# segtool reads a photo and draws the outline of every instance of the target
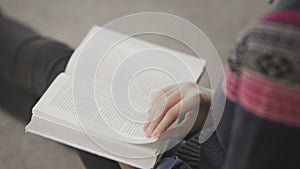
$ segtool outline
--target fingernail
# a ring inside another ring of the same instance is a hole
[[[149,126],[148,128],[147,128],[145,133],[147,137],[150,137],[151,135],[151,130]]]
[[[151,123],[147,123],[143,126],[145,127],[143,128],[145,132],[146,132],[150,124]]]
[[[152,137],[158,137],[159,135],[160,134],[158,129],[155,129],[151,136]]]

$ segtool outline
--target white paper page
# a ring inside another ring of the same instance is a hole
[[[97,145],[91,140],[83,133],[60,126],[42,119],[36,118],[38,117],[33,117],[31,123],[26,126],[26,132],[28,132],[36,134],[52,140],[60,142],[64,144],[72,146],[88,152],[114,160],[120,162],[140,168],[152,168],[156,162],[156,156],[145,158],[130,158],[113,154],[110,152],[103,149]],[[111,147],[119,146],[119,144],[116,144],[108,140],[102,139],[103,144],[110,144]],[[130,149],[124,148],[124,151],[130,151]]]
[[[163,51],[167,51],[172,54],[179,57],[190,69],[194,77],[193,81],[196,81],[199,76],[203,71],[206,65],[206,61],[197,57],[188,55],[184,53],[180,52],[161,46],[145,41],[139,39],[132,37],[134,38],[129,38],[125,40],[114,46],[107,46],[111,48],[107,56],[105,56],[108,62],[113,62],[113,64],[117,64],[121,62],[124,58],[138,51],[146,49],[158,49]],[[91,29],[88,33],[75,51],[70,60],[66,69],[66,73],[70,75],[74,73],[76,67],[76,63],[79,57],[84,57],[79,55],[90,53],[95,53],[97,47],[100,48],[106,45],[119,40],[127,36],[120,33],[95,25]],[[90,74],[87,72],[94,72],[89,70],[90,67],[94,68],[94,66],[87,66],[85,70],[83,69],[79,72],[77,72],[88,78],[94,78],[94,74]],[[89,62],[94,64],[98,64],[103,56],[97,55],[93,55],[93,57],[89,57]],[[86,46],[95,46],[95,50],[93,50],[86,52],[82,52]],[[101,36],[96,37],[92,44],[89,40],[98,33],[99,35],[101,32]],[[112,72],[108,70],[107,74],[111,75]],[[169,63],[172,64],[172,62]]]
[[[97,108],[92,108],[96,106],[90,106],[90,99],[94,99],[91,95],[89,99],[82,99],[82,103],[85,109],[84,114],[78,114],[75,110],[72,94],[71,78],[65,74],[60,74],[51,85],[46,92],[39,101],[33,108],[33,113],[34,113],[41,118],[46,118],[40,113],[46,114],[62,121],[72,124],[72,126],[79,126],[75,129],[87,130],[89,134],[106,136],[121,141],[139,144],[150,143],[154,142],[158,139],[146,138],[144,135],[143,129],[143,125],[139,124],[134,124],[130,123],[132,130],[128,131],[124,130],[124,134],[115,132],[110,129],[106,124],[99,113]],[[108,103],[103,111],[107,111],[106,118],[110,118],[114,122],[116,122],[114,126],[120,128],[126,124],[126,119],[122,119],[122,117],[114,116],[115,114],[110,112],[112,111],[111,106],[106,93],[103,93],[97,97]],[[127,136],[126,132],[132,136],[139,136],[141,139],[132,138]],[[106,91],[105,86],[101,87],[102,91]],[[47,117],[46,120],[52,120]],[[56,120],[51,122],[57,122]]]
[[[139,110],[146,111],[149,107],[149,103],[148,94],[154,89],[160,89],[169,85],[175,84],[172,78],[168,78],[160,73],[155,71],[144,73],[142,77],[136,78],[132,86],[128,90],[128,85],[130,78],[139,68],[143,68],[143,64],[151,63],[153,67],[157,67],[167,68],[168,73],[175,77],[176,82],[195,81],[202,72],[205,66],[205,62],[166,48],[132,38],[121,43],[111,50],[105,58],[97,71],[96,76],[90,75],[86,72],[91,72],[89,66],[76,73],[81,74],[80,83],[83,82],[83,85],[78,88],[88,91],[82,93],[90,93],[86,96],[78,97],[80,106],[77,105],[77,109],[82,110],[77,112],[84,127],[93,129],[98,128],[97,125],[104,123],[111,129],[117,133],[133,139],[123,139],[132,142],[153,142],[155,139],[146,138],[143,131],[144,123],[136,123],[136,121],[141,122],[145,122],[147,118],[147,114],[143,113],[132,113],[132,105]],[[50,107],[55,107],[69,113],[57,113],[49,112],[54,116],[72,123],[76,123],[76,118],[69,118],[74,111],[74,106],[70,103],[72,95],[72,80],[69,79],[70,82],[59,90],[55,89],[56,92],[46,92],[47,98],[43,101],[51,101],[39,107],[41,113],[49,111]],[[99,46],[104,45],[123,36],[123,35],[112,31],[106,30],[104,36],[100,39],[96,39],[95,44],[89,44],[88,41],[92,34],[96,32],[99,27],[93,27],[87,36],[73,55],[66,70],[67,73],[75,71],[76,61],[81,49],[86,48],[85,44]],[[127,59],[131,54],[137,57],[142,57],[142,60],[126,63]],[[84,83],[92,83],[94,78],[96,87],[94,98],[90,85],[85,86]],[[124,65],[128,64],[121,71],[126,74],[117,76],[115,71],[120,68],[120,64]],[[192,76],[185,76],[182,71],[187,64]],[[92,60],[80,60],[83,62],[96,62],[100,58],[88,58]],[[96,99],[98,108],[93,105],[93,99]],[[143,49],[154,49],[154,54]],[[97,52],[92,49],[85,54]],[[134,55],[136,51],[143,50],[138,55]],[[128,104],[128,98],[134,103]],[[178,57],[175,61],[172,55]],[[100,108],[100,116],[97,112]],[[97,122],[95,124],[89,121]]]
[[[75,79],[75,85],[82,80],[92,83],[84,87],[77,86],[75,91],[82,90],[78,92],[84,100],[90,100],[89,103],[93,102],[96,98],[97,105],[101,116],[107,125],[116,132],[129,137],[148,140],[145,136],[143,130],[144,123],[147,123],[149,104],[150,106],[149,94],[154,90],[158,90],[167,86],[183,82],[195,82],[205,67],[205,61],[184,54],[170,49],[133,38],[125,40],[116,45],[104,56],[98,55],[99,48],[110,47],[109,44],[122,39],[123,35],[119,33],[104,29],[99,28],[99,31],[95,35],[91,41],[86,41],[86,44],[83,44],[82,49],[79,53],[81,59],[76,70]],[[129,86],[130,80],[140,71],[148,67],[157,68],[158,71],[148,71],[140,77],[135,78],[133,85]],[[80,104],[79,109],[85,110],[86,104]],[[108,84],[106,89],[103,88],[102,84]],[[95,92],[96,97],[90,98]],[[93,104],[87,107],[93,107],[96,109]],[[99,32],[101,31],[101,36],[97,36]],[[166,71],[163,74],[160,70]],[[143,113],[135,113],[140,111]]]

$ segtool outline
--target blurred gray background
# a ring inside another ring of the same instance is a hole
[[[220,55],[223,62],[226,61],[229,52],[241,30],[256,19],[260,15],[271,8],[266,1],[258,0],[157,0],[54,0],[0,0],[0,5],[5,15],[28,25],[43,35],[63,42],[75,48],[93,24],[103,25],[112,20],[122,16],[138,12],[152,11],[169,13],[177,15],[188,20],[200,28],[212,41]],[[24,128],[25,124],[19,121],[10,115],[11,112],[6,112],[0,108],[0,169],[16,169],[20,168],[25,169],[64,169],[68,168],[77,169],[83,169],[84,167],[75,151],[67,147],[30,134],[24,134]]]

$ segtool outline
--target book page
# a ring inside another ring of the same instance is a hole
[[[78,119],[81,126],[93,132],[101,134],[107,134],[116,139],[137,143],[144,143],[153,142],[157,139],[148,138],[144,135],[143,128],[145,122],[147,122],[150,101],[149,96],[152,91],[158,90],[167,86],[184,82],[196,81],[199,76],[203,71],[205,66],[205,61],[156,45],[133,38],[123,41],[118,45],[113,48],[104,56],[97,55],[97,49],[102,46],[108,45],[115,40],[125,36],[109,30],[103,30],[101,38],[97,37],[90,41],[93,33],[97,32],[98,27],[93,27],[92,29],[73,55],[66,70],[66,76],[50,87],[49,91],[46,92],[35,108],[37,111],[45,113],[73,124],[78,124]],[[103,132],[101,127],[106,125],[107,128]],[[83,54],[84,58],[78,59]],[[98,59],[102,59],[100,63]]]
[[[187,66],[191,73],[193,77],[195,82],[201,74],[202,74],[206,64],[206,60],[180,52],[161,46],[148,42],[132,37],[110,30],[94,25],[84,39],[80,44],[73,54],[69,62],[65,71],[69,75],[74,75],[76,69],[76,73],[80,74],[84,77],[94,79],[95,75],[96,67],[101,67],[101,69],[103,65],[109,64],[104,69],[107,75],[111,76],[115,70],[115,66],[118,66],[125,59],[138,51],[150,49],[154,49],[168,52],[174,56],[174,58],[170,60],[169,65],[174,64],[171,62],[178,58]],[[100,55],[102,49],[106,51],[105,55]],[[153,60],[150,56],[149,60]],[[178,69],[177,73],[181,71]],[[114,43],[119,42],[116,44]]]
[[[83,133],[93,137],[112,139],[118,142],[142,145],[144,147],[132,150],[147,155],[155,155],[159,146],[154,138],[146,138],[143,129],[144,124],[148,119],[151,92],[158,90],[167,86],[184,82],[195,82],[202,73],[206,64],[204,60],[198,59],[179,52],[133,38],[127,39],[110,49],[110,52],[103,56],[99,54],[97,49],[103,47],[111,46],[111,43],[125,36],[109,30],[103,30],[102,34],[93,38],[97,34],[100,27],[93,27],[89,33],[73,54],[64,73],[60,74],[51,85],[33,109],[33,119],[36,118],[47,121],[63,128],[69,129]],[[112,151],[118,151],[121,149],[107,144],[107,150]],[[47,130],[53,135],[61,133],[58,131],[53,131]],[[37,126],[31,132],[44,129]],[[60,137],[60,141],[68,144],[69,141],[65,141]],[[128,152],[122,150],[124,155]],[[42,131],[38,134],[42,135]]]
[[[78,131],[67,128],[37,117],[33,117],[31,122],[26,127],[26,132],[28,132],[39,135],[46,138],[77,148],[100,156],[130,165],[135,167],[142,168],[152,168],[155,164],[157,160],[157,155],[149,156],[145,158],[132,158],[124,156],[117,155],[113,153],[109,150],[109,151],[104,149],[100,146],[97,145],[83,133]],[[137,152],[133,150],[145,149],[145,146],[136,145],[132,145],[120,142],[113,142],[104,138],[98,138],[101,143],[110,145],[111,149],[118,148],[125,152],[129,153],[137,153],[138,157],[143,157],[145,152]]]
[[[104,121],[102,116],[98,113],[99,109],[95,105],[91,105],[94,98],[94,96],[89,96],[89,98],[81,98],[81,109],[84,109],[84,111],[76,111],[76,109],[72,95],[72,90],[71,79],[68,75],[64,74],[60,74],[51,85],[46,92],[39,101],[33,108],[33,113],[41,118],[45,118],[45,119],[50,120],[49,116],[53,117],[52,119],[56,120],[52,122],[57,122],[56,118],[65,123],[69,123],[78,130],[86,130],[88,134],[95,135],[100,135],[119,140],[126,142],[141,144],[154,142],[157,140],[150,138],[146,138],[143,131],[143,124],[137,123],[130,123],[125,119],[123,117],[113,113],[112,104],[109,99],[108,94],[106,91],[106,87],[103,85],[100,89],[105,92],[99,93],[96,99],[102,100],[106,103],[105,108],[100,111],[106,112],[106,120],[108,121]],[[107,127],[107,123],[114,124],[113,128],[120,128],[123,133],[119,133],[113,130],[112,130],[111,126]],[[131,130],[126,130],[126,126],[125,128],[124,125],[130,125]],[[83,89],[85,83],[83,81]],[[46,117],[42,114],[48,115]]]

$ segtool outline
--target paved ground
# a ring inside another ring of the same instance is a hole
[[[103,25],[111,20],[121,16],[137,12],[152,11],[166,12],[180,16],[190,21],[202,29],[212,41],[220,54],[223,61],[227,59],[228,53],[234,42],[235,38],[238,34],[245,26],[256,18],[264,11],[270,8],[266,1],[254,0],[249,1],[245,0],[173,0],[89,0],[84,1],[78,0],[12,0],[0,0],[0,5],[6,14],[32,27],[43,35],[62,41],[73,47],[77,45],[89,29],[94,24]],[[15,119],[6,112],[0,109],[0,169],[15,169],[19,168],[30,169],[53,169],[63,169],[67,168],[78,169],[84,168],[76,153],[72,150],[66,147],[33,135],[24,134],[24,124]]]

